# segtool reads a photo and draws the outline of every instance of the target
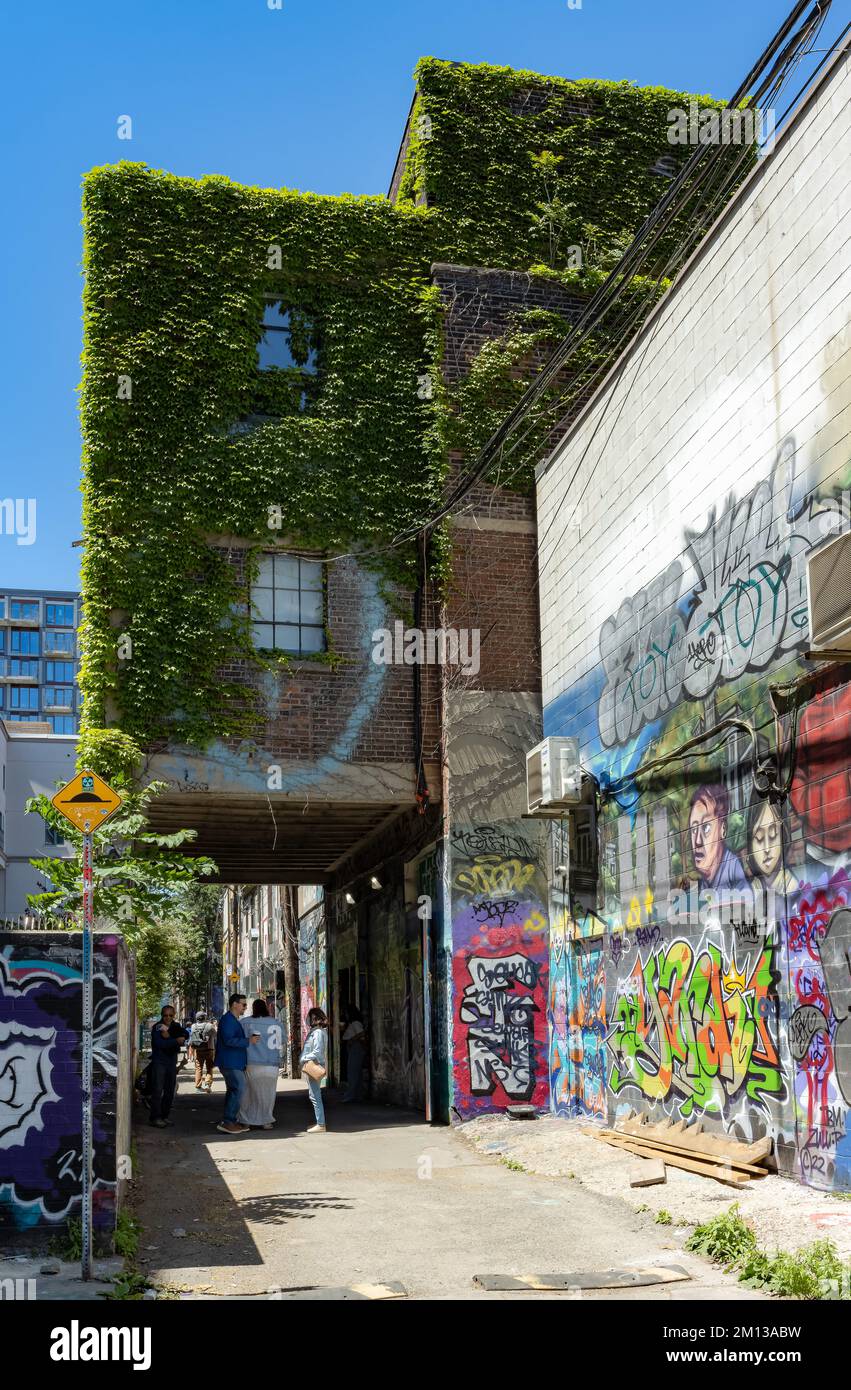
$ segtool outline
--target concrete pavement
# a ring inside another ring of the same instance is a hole
[[[229,1138],[214,1129],[222,1113],[224,1086],[218,1078],[211,1098],[197,1093],[188,1074],[181,1074],[171,1129],[156,1130],[142,1120],[137,1127],[139,1175],[133,1206],[143,1226],[140,1254],[142,1266],[156,1282],[201,1298],[261,1296],[273,1287],[284,1297],[299,1291],[402,1284],[409,1297],[434,1299],[577,1298],[579,1293],[488,1293],[473,1285],[478,1274],[523,1276],[678,1264],[690,1273],[689,1281],[612,1291],[582,1291],[581,1298],[707,1299],[752,1297],[719,1271],[681,1249],[688,1231],[659,1227],[620,1201],[588,1191],[575,1182],[513,1171],[497,1159],[478,1155],[448,1128],[426,1126],[418,1115],[373,1105],[355,1106],[328,1099],[328,1134],[305,1134],[312,1117],[303,1082],[280,1081],[276,1110],[278,1129]]]

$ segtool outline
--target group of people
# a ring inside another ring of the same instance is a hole
[[[217,1027],[200,1011],[189,1028],[177,1023],[173,1006],[165,1005],[151,1035],[150,1102],[150,1124],[161,1129],[173,1123],[169,1117],[174,1096],[181,1044],[186,1040],[195,1065],[195,1088],[210,1094],[215,1066],[220,1070],[226,1085],[224,1116],[216,1128],[224,1134],[239,1135],[255,1127],[274,1129],[274,1103],[284,1047],[282,1024],[270,1016],[267,1004],[259,998],[253,1002],[250,1016],[246,1016],[247,997],[235,992]],[[315,1120],[308,1133],[327,1132],[321,1083],[327,1072],[328,1018],[322,1009],[314,1006],[307,1015],[308,1031],[298,1062],[307,1085]],[[365,1029],[358,1009],[344,1006],[342,1037],[347,1049],[347,1083],[343,1102],[360,1099],[365,1052]]]

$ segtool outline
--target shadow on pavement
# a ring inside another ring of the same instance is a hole
[[[219,1269],[263,1266],[264,1260],[251,1231],[250,1222],[279,1226],[293,1220],[310,1220],[321,1212],[352,1210],[353,1202],[343,1194],[310,1190],[240,1196],[239,1185],[262,1170],[267,1179],[278,1180],[289,1142],[301,1139],[314,1118],[304,1083],[281,1080],[275,1106],[276,1128],[272,1131],[257,1129],[232,1138],[217,1131],[224,1107],[224,1083],[217,1074],[212,1095],[196,1091],[190,1075],[181,1071],[169,1129],[151,1127],[146,1109],[137,1108],[135,1122],[140,1182],[133,1208],[141,1223],[140,1262],[153,1270],[181,1271],[194,1276]],[[332,1092],[325,1097],[328,1129],[335,1133],[360,1133],[424,1123],[421,1115],[378,1104],[345,1104]],[[325,1136],[311,1134],[304,1143],[323,1145]],[[311,1189],[316,1188],[316,1170],[311,1171]]]

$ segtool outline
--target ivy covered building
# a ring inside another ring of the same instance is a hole
[[[92,170],[85,182],[84,570],[83,744],[88,760],[108,774],[117,730],[143,747],[147,774],[167,782],[156,813],[161,828],[196,827],[196,849],[216,858],[223,883],[277,885],[283,901],[299,884],[322,886],[325,1002],[335,1025],[343,1003],[356,1002],[368,1017],[371,1095],[423,1108],[428,1086],[436,1116],[463,1116],[521,1101],[546,1105],[548,928],[544,836],[525,812],[524,754],[541,736],[534,465],[553,439],[539,429],[509,466],[482,479],[447,520],[435,518],[464,461],[474,456],[587,302],[689,152],[667,142],[669,112],[694,99],[677,92],[423,59],[388,197],[335,197],[239,186],[220,176],[191,180],[127,163]],[[423,633],[420,661],[405,634]],[[440,662],[438,631],[454,660]],[[424,982],[423,935],[431,958]]]

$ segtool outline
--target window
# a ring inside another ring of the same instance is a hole
[[[26,687],[10,686],[10,704],[12,709],[33,710],[38,710],[38,687]]]
[[[257,349],[259,370],[294,368],[311,375],[317,373],[317,358],[314,325],[302,311],[285,307],[281,301],[272,297],[265,297],[261,334]]]
[[[0,629],[0,652],[5,652],[5,629]]]
[[[14,710],[10,712],[8,717],[10,722],[40,722],[40,716],[36,713],[21,713]]]
[[[61,830],[45,825],[45,844],[57,846],[65,844],[65,840]]]
[[[40,636],[39,631],[12,629],[10,635],[10,652],[38,656],[40,651]]]
[[[53,734],[72,734],[76,732],[74,718],[69,715],[61,715],[59,716],[49,716],[48,722],[51,724]]]
[[[325,650],[323,573],[321,562],[290,556],[266,554],[262,557],[258,577],[251,590],[253,643],[257,648],[287,651],[294,654],[305,655]]]
[[[38,679],[38,671],[39,665],[38,661],[29,660],[17,658],[10,658],[9,665],[9,674],[21,678]]]
[[[53,661],[45,661],[45,679],[49,682],[72,682],[74,678],[74,670],[72,662]]]
[[[73,632],[46,632],[44,635],[45,651],[56,652],[73,656],[75,652],[75,637]]]
[[[45,686],[43,693],[43,707],[56,706],[71,709],[73,708],[73,688],[69,687],[49,687]]]
[[[68,627],[74,627],[74,604],[46,603],[46,623],[53,626]]]
[[[11,611],[10,615],[13,620],[39,621],[39,601],[19,600],[12,599],[11,602]]]

